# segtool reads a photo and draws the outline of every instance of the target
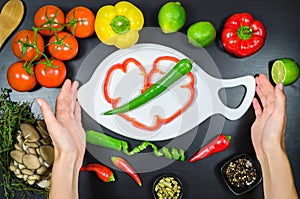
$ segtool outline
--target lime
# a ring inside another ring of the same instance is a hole
[[[181,4],[180,2],[167,2],[169,3],[165,3],[160,9],[158,15],[158,21],[159,25],[164,33],[169,33],[176,32],[180,29],[182,28],[185,23],[186,19],[186,13],[184,8]]]
[[[293,59],[289,58],[282,58],[274,61],[274,62],[272,65],[271,71],[271,75],[272,79],[276,84],[280,82],[284,84],[285,86],[290,85],[297,81],[297,80],[299,77],[299,65]]]
[[[187,33],[189,43],[193,44],[196,47],[205,47],[209,45],[215,40],[216,36],[216,30],[214,26],[211,22],[205,21],[201,21],[193,24],[188,28]]]

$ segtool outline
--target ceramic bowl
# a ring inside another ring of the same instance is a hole
[[[181,181],[176,175],[172,174],[164,174],[155,179],[154,184],[153,182],[152,192],[155,199],[157,199],[170,198],[167,196],[171,196],[172,199],[181,199],[183,195],[183,186]]]
[[[262,179],[262,175],[261,171],[260,166],[257,160],[253,158],[249,155],[245,153],[243,153],[235,156],[228,160],[221,168],[221,174],[224,181],[228,188],[236,195],[241,195],[246,193],[253,189],[260,183]]]

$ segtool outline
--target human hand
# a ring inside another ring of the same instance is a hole
[[[270,82],[264,74],[260,74],[255,80],[257,85],[256,92],[261,102],[262,106],[259,103],[258,99],[254,97],[253,105],[255,112],[256,117],[255,121],[252,126],[251,131],[252,142],[258,159],[261,161],[264,157],[266,153],[270,152],[274,147],[281,147],[281,149],[285,150],[284,141],[285,132],[287,115],[286,114],[286,97],[283,90],[283,84],[278,83],[274,89]]]
[[[85,132],[82,126],[81,119],[81,109],[79,104],[77,100],[77,94],[78,82],[74,81],[72,84],[70,80],[66,80],[63,85],[58,95],[56,103],[56,114],[53,113],[49,105],[46,101],[40,98],[36,100],[41,109],[43,117],[45,121],[51,138],[54,146],[55,152],[55,160],[56,160],[62,157],[67,160],[66,161],[70,160],[70,163],[74,163],[75,168],[79,170],[82,165],[83,160],[85,151],[86,140],[85,136]]]

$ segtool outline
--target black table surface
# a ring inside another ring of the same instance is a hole
[[[207,20],[215,25],[217,32],[217,40],[212,44],[206,50],[218,67],[222,78],[233,78],[245,75],[252,75],[263,73],[269,76],[270,64],[273,60],[284,57],[290,57],[300,63],[300,17],[298,13],[300,9],[300,2],[296,0],[277,1],[267,0],[254,0],[250,1],[232,0],[193,1],[184,0],[180,1],[187,11],[187,20],[180,32],[185,33],[188,27],[194,22]],[[217,115],[210,117],[186,135],[193,134],[194,139],[185,154],[188,158],[199,149],[204,137],[202,133],[207,130],[212,121],[223,121],[222,132],[232,135],[232,144],[228,150],[192,164],[188,162],[172,162],[165,167],[148,172],[141,172],[140,176],[143,182],[143,186],[139,187],[125,173],[113,168],[117,181],[113,183],[104,183],[91,173],[81,173],[79,181],[79,192],[80,198],[153,198],[151,191],[152,184],[156,177],[163,174],[171,173],[180,177],[184,186],[184,198],[227,199],[235,198],[254,199],[263,198],[263,187],[261,182],[253,191],[241,196],[236,196],[230,192],[222,180],[219,170],[223,162],[234,155],[241,153],[248,153],[255,158],[255,153],[251,143],[250,129],[255,117],[251,106],[242,118],[234,121],[227,120]],[[231,56],[223,50],[220,44],[220,32],[227,17],[234,13],[247,12],[251,13],[265,25],[267,32],[266,43],[260,51],[252,56],[240,59]],[[288,116],[286,136],[286,148],[294,174],[297,190],[300,190],[300,141],[300,136],[298,132],[300,128],[300,115],[298,111],[300,104],[299,100],[300,94],[299,90],[300,80],[293,85],[285,88],[287,99],[287,110]],[[22,29],[30,29],[33,25],[33,17],[38,8],[47,4],[52,4],[56,5],[66,12],[77,5],[82,5],[88,7],[96,13],[101,6],[108,4],[114,4],[118,1],[98,0],[87,0],[83,1],[75,0],[66,1],[34,0],[23,0],[25,7],[25,13],[22,23],[15,32]],[[68,69],[68,78],[75,79],[79,76],[76,71],[80,71],[80,66],[89,52],[97,46],[100,42],[95,35],[89,38],[79,40],[80,51],[78,55],[74,60],[66,62]],[[166,1],[157,0],[147,1],[131,1],[143,11],[145,19],[145,27],[158,27],[157,14],[159,9]],[[14,91],[12,95],[14,100],[33,100],[38,97],[43,97],[49,102],[54,110],[55,100],[60,88],[52,89],[40,88],[34,91],[22,93]],[[1,87],[9,87],[6,78],[6,72],[9,65],[16,61],[10,46],[12,37],[11,35],[0,51],[0,80]],[[235,106],[240,90],[229,89],[226,93],[228,103]],[[99,161],[87,149],[84,164]],[[105,131],[127,141],[134,146],[138,141],[116,135],[106,129]],[[33,111],[39,114],[38,106],[33,103]],[[44,198],[35,194],[27,198]],[[91,123],[84,123],[84,127],[88,128],[88,125],[96,125]],[[0,7],[4,5],[5,1],[1,0]],[[157,142],[158,145],[162,145],[166,142]]]

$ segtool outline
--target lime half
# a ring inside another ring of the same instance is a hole
[[[295,82],[296,82],[299,77],[299,65],[293,59],[289,58],[280,58],[282,59],[275,60],[275,61],[272,65],[271,71],[271,75],[272,79],[276,84],[280,82],[284,84],[286,86],[293,84]]]

